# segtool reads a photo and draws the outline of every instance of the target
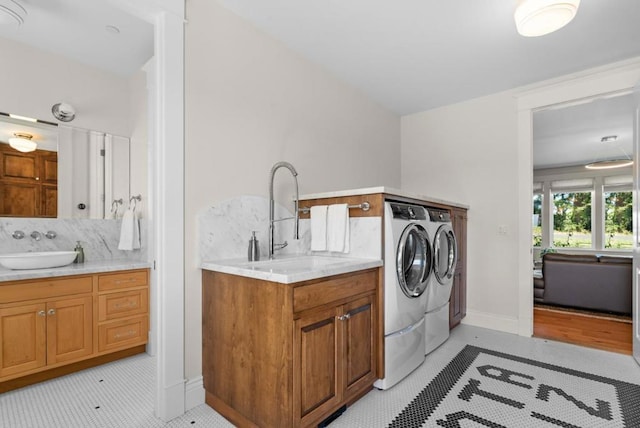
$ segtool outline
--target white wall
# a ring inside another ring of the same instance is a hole
[[[469,205],[467,243],[467,322],[476,320],[483,325],[515,332],[518,313],[517,288],[518,259],[517,254],[517,233],[518,216],[516,195],[517,189],[517,103],[511,92],[504,92],[408,116],[402,117],[401,183],[404,190],[462,203]],[[506,234],[501,236],[498,232],[500,226],[506,226]]]
[[[269,170],[276,161],[287,160],[297,168],[301,193],[306,193],[380,185],[396,187],[400,184],[400,123],[398,117],[378,106],[353,89],[340,82],[321,68],[294,54],[284,46],[210,0],[192,0],[187,3],[187,16],[185,52],[185,199],[186,210],[185,251],[185,314],[186,378],[194,378],[201,374],[201,273],[197,265],[198,234],[195,223],[197,212],[233,196],[250,195],[268,196]],[[276,175],[276,193],[284,202],[292,196],[285,184],[291,183],[290,175],[283,170]]]
[[[4,64],[0,69],[0,84],[2,96],[0,100],[0,111],[32,117],[57,123],[51,112],[51,108],[55,103],[66,101],[76,108],[76,118],[68,125],[125,136],[130,136],[129,84],[127,79],[84,65],[27,45],[0,38],[0,50]]]

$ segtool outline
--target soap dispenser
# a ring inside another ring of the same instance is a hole
[[[84,263],[84,252],[83,248],[80,243],[80,241],[77,241],[77,245],[74,249],[77,255],[75,261],[74,259],[74,263]]]
[[[259,243],[256,237],[256,233],[254,230],[251,237],[249,241],[248,252],[248,261],[258,261],[260,256],[259,253]]]

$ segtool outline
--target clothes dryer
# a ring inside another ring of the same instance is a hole
[[[426,309],[426,297],[425,292],[431,278],[433,255],[433,246],[428,232],[429,222],[426,210],[422,206],[392,202],[385,202],[384,225],[384,294],[385,334],[385,378],[375,382],[374,387],[381,389],[390,388],[422,364],[425,358],[425,340],[424,317]]]
[[[446,210],[427,208],[430,222],[428,229],[433,239],[433,274],[426,292],[425,333],[425,354],[429,353],[446,341],[449,336],[449,303],[457,259],[457,241],[452,226],[450,214]]]

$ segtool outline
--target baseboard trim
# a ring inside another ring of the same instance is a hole
[[[205,390],[203,384],[203,377],[199,375],[199,377],[188,380],[185,387],[185,410],[188,411],[200,405],[205,403]]]
[[[461,323],[467,325],[490,329],[503,332],[515,334],[519,334],[519,323],[517,318],[508,317],[489,313],[467,310],[466,316],[462,319]]]

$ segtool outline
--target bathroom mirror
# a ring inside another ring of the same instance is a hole
[[[89,218],[93,219],[116,218],[118,211],[122,213],[130,193],[130,155],[129,138],[81,128],[39,120],[34,122],[0,113],[0,217]],[[35,143],[35,147],[22,148],[19,144],[25,140]],[[16,136],[22,139],[15,142]]]

